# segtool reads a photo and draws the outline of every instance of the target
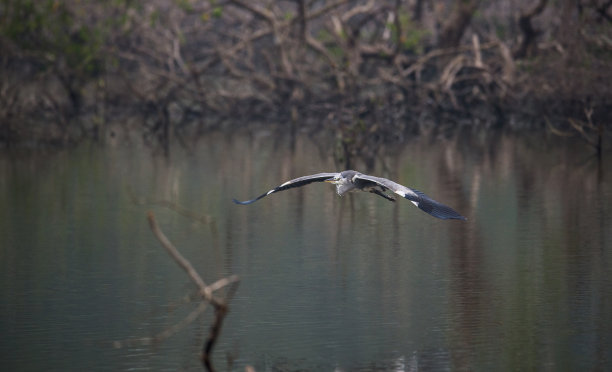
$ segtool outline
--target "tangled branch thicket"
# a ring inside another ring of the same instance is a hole
[[[25,140],[65,143],[88,137],[107,139],[123,133],[144,133],[145,137],[167,143],[172,136],[180,140],[231,123],[274,122],[293,130],[330,130],[350,152],[351,145],[366,141],[391,141],[426,128],[454,127],[461,123],[488,128],[519,123],[545,126],[544,116],[560,129],[572,127],[567,117],[581,118],[585,109],[593,110],[592,121],[609,125],[611,113],[612,1],[590,0],[551,2],[510,1],[346,0],[157,0],[142,2],[109,0],[92,2],[74,0],[56,1],[1,0],[0,5],[0,47],[0,141],[9,144]]]

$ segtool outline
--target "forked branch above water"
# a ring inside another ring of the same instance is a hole
[[[212,361],[212,352],[215,344],[219,336],[224,319],[228,311],[228,299],[230,299],[236,289],[236,285],[239,281],[239,276],[233,275],[221,279],[208,286],[193,266],[178,250],[166,236],[158,225],[153,212],[149,211],[147,217],[151,230],[164,249],[168,252],[175,262],[186,272],[190,279],[198,287],[198,292],[205,302],[201,303],[198,307],[177,324],[164,330],[154,337],[135,340],[145,343],[149,343],[153,341],[161,341],[192,323],[206,308],[207,303],[213,306],[215,314],[214,321],[210,328],[210,332],[204,344],[201,358],[203,366],[209,371],[215,371]],[[230,289],[224,298],[215,295],[214,292],[227,286]],[[131,342],[119,342],[114,344],[119,347]]]

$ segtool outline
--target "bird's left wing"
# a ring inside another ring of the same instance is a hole
[[[429,214],[437,218],[444,219],[455,219],[466,220],[466,218],[450,207],[447,206],[434,200],[421,191],[415,190],[394,182],[385,178],[377,177],[363,174],[359,174],[355,177],[368,181],[373,182],[392,191],[397,194],[409,200],[420,209]]]
[[[322,182],[328,179],[332,178],[339,173],[317,173],[319,174],[310,175],[297,178],[290,180],[263,194],[253,199],[245,201],[240,201],[233,199],[234,203],[244,205],[250,204],[264,197],[273,193],[286,190],[292,188],[299,187],[315,182]]]

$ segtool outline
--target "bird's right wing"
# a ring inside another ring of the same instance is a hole
[[[455,219],[466,220],[466,218],[450,207],[436,201],[424,193],[420,191],[399,184],[385,178],[372,176],[363,174],[359,174],[357,177],[367,181],[374,182],[409,200],[423,211],[437,218],[444,219]]]
[[[234,203],[244,205],[250,204],[264,197],[273,193],[286,190],[292,188],[299,187],[315,182],[322,182],[328,179],[335,177],[338,173],[317,173],[319,174],[310,175],[297,178],[290,180],[263,194],[253,199],[245,201],[240,201],[233,199]]]

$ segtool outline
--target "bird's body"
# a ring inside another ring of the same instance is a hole
[[[432,199],[422,192],[404,186],[387,179],[368,175],[352,170],[347,170],[337,173],[320,173],[312,175],[300,177],[286,182],[254,199],[243,202],[233,199],[235,203],[243,205],[250,204],[270,194],[292,188],[299,187],[315,182],[330,182],[336,185],[337,193],[340,195],[353,191],[364,191],[373,193],[391,201],[396,201],[393,197],[385,192],[390,191],[410,201],[420,209],[433,216],[442,219],[459,219],[463,220],[467,219],[455,211],[451,208]]]

